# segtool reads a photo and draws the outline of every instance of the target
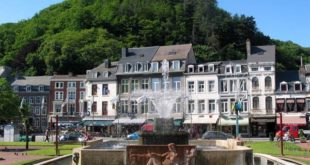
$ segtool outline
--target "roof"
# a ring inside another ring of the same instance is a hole
[[[294,92],[294,86],[295,82],[300,82],[302,85],[302,91],[306,90],[305,84],[301,82],[300,78],[299,77],[299,71],[297,70],[287,70],[289,71],[276,72],[276,91],[280,92],[280,86],[281,82],[286,82],[288,85],[288,92]]]
[[[108,67],[105,66],[105,63],[100,64],[98,67],[94,68],[91,70],[87,71],[87,75],[86,77],[88,81],[101,80],[116,80],[116,75],[118,62],[112,62],[110,66]],[[108,72],[108,77],[105,77],[103,73],[105,72]],[[93,78],[93,75],[96,74],[96,78]]]
[[[252,46],[251,49],[251,54],[247,56],[247,61],[250,62],[275,62],[276,58],[275,57],[275,45],[266,45],[264,46]]]
[[[149,47],[131,48],[123,48],[125,51],[122,52],[122,57],[119,62],[120,63],[142,62],[146,62],[151,61],[157,50],[158,50],[159,46],[152,46],[154,47]]]
[[[13,80],[12,86],[17,85],[21,86],[28,85],[45,85],[49,86],[50,85],[51,77],[52,76],[25,76],[23,77],[22,77],[14,81]]]
[[[86,79],[86,75],[53,75],[51,79],[51,81],[54,81],[58,79],[65,80],[77,80]]]
[[[152,61],[161,61],[165,59],[169,61],[172,60],[174,60],[187,59],[188,55],[192,48],[192,44],[184,44],[182,45],[176,45],[164,46],[160,46],[153,58]]]

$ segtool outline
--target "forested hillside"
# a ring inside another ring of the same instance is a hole
[[[294,69],[298,68],[300,56],[309,57],[309,49],[305,49],[291,42],[284,42],[270,39],[257,29],[254,17],[231,15],[218,7],[216,0],[65,0],[64,2],[49,7],[41,11],[32,18],[15,24],[4,24],[0,26],[0,64],[12,66],[16,71],[31,75],[40,75],[56,73],[65,74],[69,71],[84,74],[86,69],[90,69],[99,64],[106,58],[114,60],[120,59],[121,47],[133,47],[193,43],[198,62],[222,60],[245,59],[245,42],[247,38],[251,39],[252,45],[277,44],[278,68],[283,69]]]

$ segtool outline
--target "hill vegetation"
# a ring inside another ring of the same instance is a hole
[[[254,18],[242,15],[232,15],[217,6],[216,0],[65,0],[64,2],[51,6],[37,13],[33,18],[16,23],[4,24],[0,26],[0,64],[11,66],[17,72],[21,72],[27,75],[41,75],[54,73],[65,74],[70,71],[85,74],[85,69],[91,69],[104,61],[105,57],[115,61],[120,58],[121,47],[134,47],[193,43],[198,62],[224,60],[245,59],[245,42],[248,37],[254,45],[260,45],[273,44],[277,45],[277,60],[279,69],[298,69],[300,56],[309,57],[310,53],[309,49],[305,49],[292,42],[285,42],[271,39],[258,30]]]

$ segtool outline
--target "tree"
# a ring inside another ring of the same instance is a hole
[[[10,119],[11,120],[18,119],[19,115],[20,116],[18,107],[19,103],[20,103],[19,98],[12,90],[8,82],[4,78],[0,78],[0,116],[0,120],[6,120],[8,123]]]

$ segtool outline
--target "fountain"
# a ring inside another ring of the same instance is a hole
[[[73,163],[81,165],[86,164],[105,164],[109,165],[128,164],[128,165],[161,164],[197,165],[202,164],[236,164],[240,165],[253,164],[253,159],[252,150],[243,146],[238,146],[239,142],[233,139],[225,140],[193,140],[189,141],[189,136],[187,132],[175,130],[174,119],[171,117],[173,106],[177,99],[184,99],[186,98],[185,94],[180,91],[173,91],[168,88],[169,76],[168,72],[169,68],[168,62],[165,60],[162,62],[163,90],[151,92],[139,91],[135,91],[132,95],[133,98],[137,98],[138,103],[148,100],[153,104],[155,109],[151,112],[156,116],[154,120],[154,132],[142,132],[140,141],[111,140],[92,142],[93,143],[81,149],[76,149],[74,152],[75,157]]]

